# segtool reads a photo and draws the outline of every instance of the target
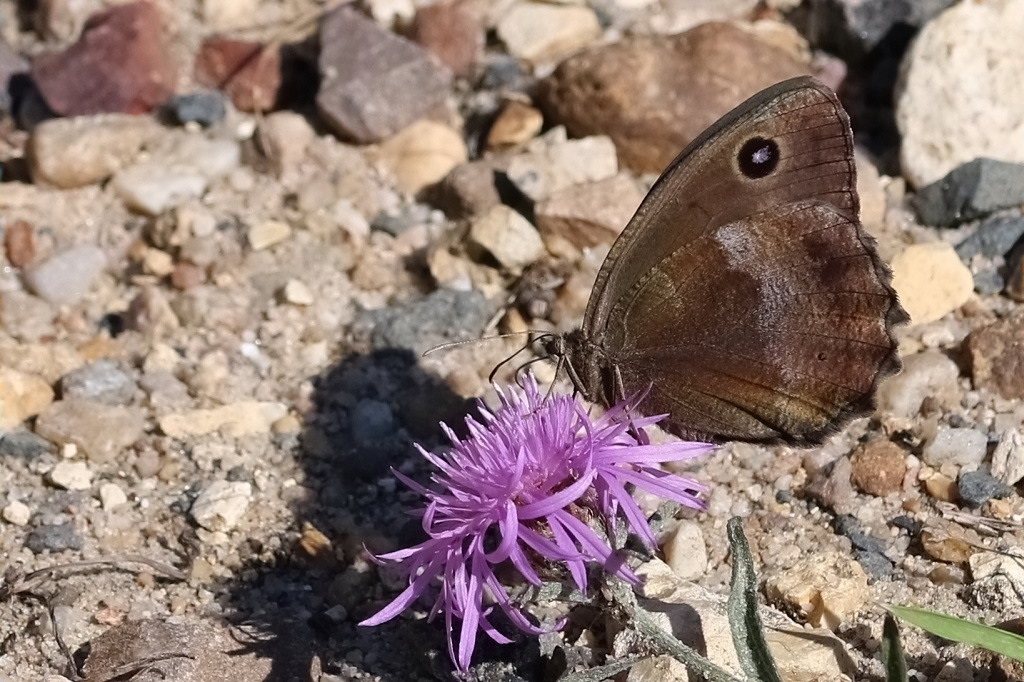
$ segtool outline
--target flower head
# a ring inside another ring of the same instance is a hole
[[[395,475],[427,500],[421,522],[428,539],[415,546],[379,556],[380,560],[397,562],[408,572],[409,584],[390,604],[360,625],[374,626],[396,617],[440,580],[440,590],[430,614],[444,613],[451,658],[461,671],[468,668],[479,629],[499,643],[512,642],[489,622],[494,606],[484,606],[485,593],[523,632],[542,634],[512,601],[494,573],[497,566],[508,561],[530,584],[541,584],[535,565],[545,561],[565,564],[580,590],[587,589],[586,562],[598,562],[607,571],[634,583],[639,580],[603,537],[579,517],[584,508],[610,528],[621,519],[650,547],[656,542],[645,517],[627,488],[628,484],[693,508],[703,507],[696,494],[705,488],[700,483],[660,470],[658,463],[683,460],[708,452],[710,444],[681,442],[651,445],[643,430],[661,419],[629,416],[634,400],[624,402],[594,421],[572,396],[542,398],[532,375],[521,390],[499,390],[500,406],[492,412],[481,401],[482,422],[467,417],[468,437],[461,439],[441,424],[453,447],[444,455],[433,455],[417,445],[420,453],[437,468],[432,491],[395,471]],[[453,619],[462,620],[457,639],[454,635]]]

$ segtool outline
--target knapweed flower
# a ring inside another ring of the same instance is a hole
[[[433,455],[417,445],[419,452],[439,470],[432,477],[435,490],[426,488],[395,471],[397,477],[427,500],[421,525],[429,538],[418,545],[379,556],[379,560],[399,563],[408,574],[408,586],[392,602],[360,625],[375,626],[395,617],[435,586],[440,589],[429,615],[444,613],[450,656],[460,671],[468,669],[479,629],[500,644],[512,642],[489,621],[496,605],[515,626],[527,633],[540,634],[545,631],[533,625],[510,598],[494,572],[498,565],[508,562],[532,585],[542,582],[535,567],[547,563],[564,564],[580,590],[587,589],[586,562],[598,562],[607,571],[635,584],[639,580],[604,538],[582,519],[598,519],[610,533],[620,519],[651,548],[656,541],[645,516],[626,487],[632,486],[693,508],[703,507],[696,494],[705,488],[695,481],[662,471],[657,464],[687,459],[707,452],[712,447],[705,443],[679,442],[651,445],[644,430],[662,417],[634,418],[629,411],[635,400],[624,402],[593,421],[574,396],[541,397],[535,379],[528,375],[523,389],[499,390],[500,406],[491,412],[481,401],[482,422],[467,417],[468,437],[461,439],[441,424],[453,447],[444,455]],[[457,638],[454,634],[454,619],[462,621]]]

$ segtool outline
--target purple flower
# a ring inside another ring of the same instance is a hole
[[[383,609],[360,624],[369,627],[391,620],[439,582],[440,589],[429,616],[444,612],[450,656],[460,671],[468,668],[479,629],[499,643],[512,642],[489,621],[496,604],[520,630],[537,635],[546,631],[533,625],[512,601],[494,573],[497,566],[507,561],[532,585],[542,582],[534,565],[545,561],[565,564],[580,590],[587,589],[586,562],[597,561],[609,572],[636,584],[639,580],[603,537],[580,518],[597,517],[610,531],[620,519],[650,547],[656,543],[645,516],[627,489],[627,484],[694,508],[704,507],[696,495],[706,488],[698,482],[662,471],[657,464],[695,457],[712,449],[707,443],[675,442],[652,446],[643,430],[663,417],[635,418],[629,415],[635,398],[617,406],[595,421],[572,396],[542,398],[532,375],[522,390],[499,391],[500,406],[493,412],[481,403],[482,422],[467,417],[468,437],[460,440],[445,424],[441,424],[453,447],[442,456],[417,448],[438,470],[431,478],[437,490],[425,488],[400,473],[394,475],[427,499],[422,524],[428,539],[416,546],[382,555],[380,560],[397,562],[409,575],[408,587]],[[462,620],[457,640],[453,632],[453,619]],[[495,605],[484,606],[485,597]]]

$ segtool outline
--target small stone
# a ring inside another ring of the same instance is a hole
[[[933,437],[927,441],[922,451],[922,458],[924,462],[935,468],[940,468],[944,465],[948,464],[956,466],[966,471],[976,470],[984,459],[987,451],[987,438],[984,433],[970,428],[956,428],[940,426]]]
[[[82,549],[85,541],[72,525],[68,524],[46,524],[38,526],[30,532],[25,541],[25,547],[35,554],[39,554],[45,551],[56,552],[71,550],[77,551]]]
[[[109,405],[127,405],[132,399],[136,389],[136,384],[132,375],[124,370],[116,361],[109,359],[100,359],[77,369],[61,378],[61,394],[64,399],[81,399]]]
[[[180,262],[175,264],[170,276],[170,282],[176,289],[183,290],[188,290],[200,285],[206,281],[206,272],[204,268],[187,262]]]
[[[50,119],[34,127],[28,142],[28,153],[33,180],[41,184],[47,184],[66,189],[102,182],[115,172],[133,161],[147,144],[160,132],[160,127],[152,118],[123,114],[100,114],[100,115]]]
[[[228,437],[237,438],[247,435],[268,432],[272,424],[287,413],[287,407],[281,403],[269,402],[244,401],[208,409],[200,409],[166,415],[158,419],[158,424],[165,435],[175,438],[203,435],[219,430]]]
[[[1024,592],[1024,569],[1018,557],[1008,553],[986,552],[978,552],[969,557],[969,564],[972,577],[975,583],[986,581],[998,576],[1009,582],[1014,596]]]
[[[290,279],[284,286],[281,293],[283,300],[288,303],[301,306],[308,306],[313,304],[315,300],[313,293],[302,281],[295,279]]]
[[[825,551],[799,560],[791,567],[765,580],[765,589],[768,599],[798,612],[814,627],[826,627],[833,630],[858,612],[871,596],[867,575],[855,560],[836,552]]]
[[[485,35],[483,17],[486,4],[480,0],[443,0],[417,9],[412,28],[412,39],[435,55],[457,76],[470,76],[483,54]]]
[[[852,472],[850,477],[853,484],[863,492],[880,497],[884,497],[902,490],[903,480],[907,472],[906,453],[897,445],[885,438],[875,438],[857,449],[851,457]]]
[[[427,199],[453,219],[459,219],[481,214],[493,207],[502,203],[496,184],[499,167],[494,159],[481,159],[462,164],[453,169],[444,179],[428,191]]]
[[[23,78],[30,70],[30,63],[2,39],[0,41],[0,115],[9,116],[12,112],[13,101],[11,96],[12,88],[12,80],[16,82],[19,77]]]
[[[213,36],[204,40],[196,57],[194,69],[196,80],[204,86],[224,90],[238,110],[248,112],[261,112],[273,109],[277,101],[282,81],[281,54],[279,46],[228,38],[220,36]]]
[[[981,471],[969,471],[961,474],[958,480],[958,488],[960,499],[970,507],[978,508],[993,498],[1000,499],[1012,495],[1014,491],[1012,487],[995,478],[987,472]]]
[[[358,445],[366,446],[392,435],[395,429],[395,420],[391,409],[386,403],[376,400],[363,399],[359,401],[352,410],[350,420],[353,439]]]
[[[994,0],[982,3],[957,3],[923,26],[905,55],[895,99],[897,124],[902,138],[900,148],[903,174],[913,186],[922,187],[938,180],[959,165],[979,157],[987,157],[1018,163],[1024,162],[1024,136],[1020,135],[1024,114],[1019,104],[1024,98],[1024,42],[1019,39],[1024,30],[1024,4],[1013,0]],[[992,64],[1005,64],[1005,68],[991,69]]]
[[[376,142],[386,138],[420,119],[443,103],[450,88],[451,74],[447,69],[438,65],[423,48],[386,30],[351,7],[342,7],[325,16],[321,24],[319,66],[322,80],[317,98],[318,110],[328,125],[344,138],[360,143]]]
[[[601,28],[596,15],[592,9],[583,5],[557,5],[524,0],[514,5],[502,18],[496,28],[497,35],[506,46],[510,54],[535,64],[548,61],[556,62],[590,44],[600,36]]]
[[[91,16],[78,40],[64,51],[40,56],[33,61],[33,80],[51,109],[60,116],[76,116],[103,113],[119,113],[136,114],[147,113],[165,103],[173,93],[177,77],[173,58],[165,42],[166,31],[163,16],[155,3],[140,0],[116,5]]]
[[[981,546],[981,541],[976,532],[954,523],[940,520],[922,530],[920,537],[922,547],[927,555],[936,560],[951,563],[967,563],[973,555],[980,551],[974,547]]]
[[[941,242],[908,245],[891,263],[892,275],[892,285],[899,297],[901,303],[909,315],[913,324],[922,324],[939,320],[968,301],[973,294],[974,284],[971,272],[962,262],[951,245]]]
[[[294,414],[288,414],[275,421],[272,425],[273,432],[277,434],[291,434],[298,433],[302,427],[302,423]]]
[[[402,348],[421,353],[434,346],[452,341],[479,337],[496,308],[478,290],[456,291],[448,289],[438,289],[419,300],[379,310],[367,311],[365,315],[372,330],[371,341],[375,349]]]
[[[668,655],[660,655],[643,658],[629,669],[625,682],[689,682],[690,678],[685,665]]]
[[[956,247],[957,254],[966,262],[979,255],[990,259],[1007,255],[1024,234],[1024,216],[1017,211],[1009,215],[995,215],[983,221],[975,232],[959,243]]]
[[[625,174],[618,174],[604,180],[574,185],[553,193],[545,200],[535,206],[535,215],[538,229],[546,241],[550,239],[566,240],[578,249],[612,243],[628,222],[642,201],[643,195],[636,183]]]
[[[533,141],[526,153],[517,155],[511,159],[506,170],[507,177],[524,194],[535,202],[543,201],[558,191],[580,183],[595,182],[612,177],[619,171],[615,148],[610,138],[602,136],[593,136],[575,140],[556,139],[552,141],[543,138]]]
[[[929,496],[940,501],[952,503],[956,502],[958,498],[958,491],[956,481],[950,477],[940,472],[935,472],[925,479],[924,484],[925,489]]]
[[[1024,437],[1020,429],[1010,428],[1002,434],[992,454],[992,472],[999,480],[1008,485],[1014,485],[1024,478]]]
[[[273,166],[276,173],[280,176],[296,167],[306,154],[308,148],[317,135],[305,117],[290,111],[280,111],[271,113],[263,118],[257,129],[257,139],[261,149]]]
[[[224,31],[250,28],[254,16],[257,16],[260,10],[260,0],[202,0],[202,15],[204,23],[214,31]]]
[[[518,101],[512,100],[507,102],[491,126],[487,136],[487,148],[493,150],[501,150],[519,145],[535,137],[541,130],[543,126],[543,115],[538,109]]]
[[[936,402],[938,407],[951,407],[959,402],[960,392],[958,381],[959,369],[955,362],[939,351],[928,350],[905,357],[903,371],[887,378],[880,384],[877,395],[878,408],[880,412],[887,413],[906,418],[912,418],[919,414],[925,399],[929,398]]]
[[[544,244],[539,234],[532,224],[514,210],[504,205],[494,207],[474,221],[470,227],[469,236],[473,244],[490,254],[503,267],[513,273],[518,273],[541,257],[545,251]]]
[[[53,452],[53,447],[49,442],[32,432],[21,428],[5,431],[0,427],[0,457],[7,457],[30,461],[34,460],[45,454]]]
[[[969,355],[974,384],[976,388],[985,388],[997,392],[1007,399],[1024,399],[1024,313],[1018,313],[1012,316],[993,323],[973,332],[967,337],[966,344]]]
[[[35,230],[32,224],[23,220],[13,220],[6,225],[3,231],[3,242],[5,255],[10,265],[16,268],[23,268],[29,266],[35,260],[37,253],[37,243]]]
[[[589,48],[565,60],[540,86],[537,100],[548,121],[564,124],[573,137],[602,134],[612,137],[623,165],[639,172],[661,172],[692,139],[747,97],[779,81],[810,72],[807,65],[794,59],[785,51],[758,38],[752,33],[730,23],[708,22],[676,36],[633,36],[616,43]]]
[[[35,430],[41,436],[57,444],[74,443],[90,461],[100,463],[111,461],[123,450],[129,447],[141,438],[145,430],[145,420],[141,411],[131,408],[111,406],[83,400],[61,400],[50,405],[37,417]]]
[[[461,134],[448,126],[429,120],[420,120],[404,129],[381,144],[378,149],[380,163],[395,179],[400,190],[411,195],[441,180],[454,168],[467,160],[467,149]]]
[[[809,15],[806,19],[808,37],[815,46],[833,53],[855,63],[863,62],[877,47],[883,52],[886,45],[892,42],[894,34],[909,27],[918,28],[956,0],[932,0],[909,2],[893,2],[889,0],[816,0],[807,7]]]
[[[103,483],[99,489],[99,497],[103,510],[110,511],[128,502],[127,496],[120,486],[114,483]]]
[[[79,462],[61,461],[52,468],[48,475],[49,481],[56,486],[68,490],[88,490],[91,486],[93,473],[85,462]]]
[[[665,541],[662,547],[666,562],[677,576],[684,580],[695,580],[707,573],[708,563],[707,550],[703,533],[699,524],[688,520],[681,520]]]
[[[252,499],[252,486],[249,482],[218,480],[206,486],[193,503],[190,512],[193,519],[196,523],[207,530],[225,532],[235,528],[245,513]]]
[[[286,223],[281,221],[271,220],[251,226],[247,232],[247,236],[250,247],[255,251],[262,250],[280,242],[290,237],[292,232],[291,227]]]
[[[178,122],[183,124],[196,123],[203,127],[210,127],[222,121],[226,114],[226,107],[223,95],[217,91],[200,91],[173,97],[169,103],[168,108]]]
[[[40,376],[23,372],[0,365],[0,432],[15,428],[26,420],[38,414],[54,401],[54,392],[48,383]]]
[[[29,507],[20,501],[14,500],[6,505],[0,513],[5,521],[13,525],[19,526],[23,526],[27,524],[31,517],[31,511]]]
[[[25,272],[25,281],[34,294],[52,304],[73,304],[85,297],[95,280],[107,265],[106,255],[100,248],[85,243],[64,250]]]
[[[918,215],[923,224],[935,226],[949,226],[983,217],[998,210],[1024,204],[1024,164],[1007,162],[988,158],[977,158],[955,168],[939,180],[923,188],[918,192],[916,206]]]

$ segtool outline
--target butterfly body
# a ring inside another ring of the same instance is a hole
[[[598,275],[581,328],[559,339],[552,350],[564,358],[573,382],[586,397],[608,405],[650,388],[638,409],[645,414],[667,414],[667,429],[683,437],[721,440],[817,442],[845,421],[870,409],[877,381],[900,368],[892,326],[907,319],[889,283],[890,276],[858,218],[852,135],[846,115],[832,91],[807,77],[774,85],[731,111],[684,150],[662,175],[612,247]]]

